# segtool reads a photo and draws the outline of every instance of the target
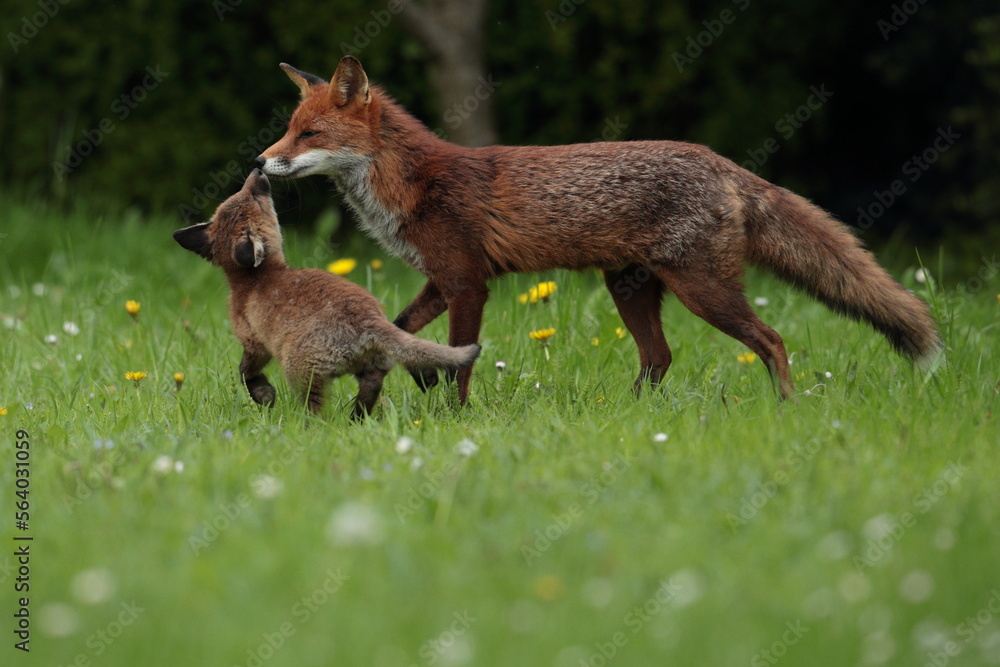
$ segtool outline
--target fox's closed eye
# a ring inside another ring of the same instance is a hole
[[[298,138],[301,139],[306,139],[315,136],[319,134],[319,132],[315,131],[305,131],[300,134]]]

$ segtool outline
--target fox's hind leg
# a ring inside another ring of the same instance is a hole
[[[632,335],[638,347],[640,362],[640,373],[634,384],[634,392],[638,394],[647,378],[652,387],[659,384],[671,363],[671,353],[664,336],[660,314],[664,291],[664,283],[646,267],[633,264],[623,269],[604,271],[605,282],[626,327]]]
[[[776,388],[784,399],[793,394],[794,388],[790,379],[786,352],[780,335],[761,321],[746,300],[739,276],[727,276],[725,271],[712,265],[697,267],[658,267],[654,271],[688,309],[724,333],[740,341],[757,354],[765,365]]]
[[[383,379],[388,371],[375,367],[370,367],[356,374],[359,390],[352,413],[351,418],[358,421],[371,413],[377,401],[383,386]]]
[[[322,408],[325,387],[330,377],[320,375],[314,371],[305,371],[301,373],[292,372],[286,373],[290,384],[295,388],[300,400],[300,404],[307,406],[313,414],[318,414]]]

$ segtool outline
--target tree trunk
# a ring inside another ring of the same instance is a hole
[[[428,0],[421,4],[411,0],[404,2],[402,15],[408,28],[430,55],[430,79],[441,103],[444,124],[440,126],[449,140],[468,146],[483,146],[497,143],[491,100],[495,85],[486,71],[484,53],[486,8],[489,0]]]

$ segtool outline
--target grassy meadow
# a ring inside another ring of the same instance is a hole
[[[173,219],[54,213],[41,206],[8,204],[0,234],[0,431],[2,435],[0,587],[5,665],[446,666],[763,665],[1000,665],[1000,440],[993,416],[1000,388],[998,280],[950,279],[935,257],[925,258],[929,280],[918,282],[916,253],[897,249],[890,270],[930,303],[950,349],[947,366],[929,378],[915,371],[869,328],[846,320],[766,275],[750,274],[748,292],[762,318],[785,338],[798,395],[788,403],[776,400],[762,364],[669,298],[662,317],[675,360],[661,389],[631,396],[638,356],[598,275],[594,272],[507,276],[493,284],[469,406],[458,409],[454,388],[443,384],[425,394],[398,368],[389,375],[376,417],[356,425],[346,418],[356,387],[351,377],[333,383],[323,417],[312,418],[295,402],[275,364],[267,371],[279,394],[272,411],[253,405],[238,379],[239,344],[229,331],[223,274],[172,242]],[[290,229],[285,240],[290,264],[320,266],[347,256],[359,262],[347,277],[370,289],[393,316],[418,292],[421,277],[362,237],[350,248],[330,249],[310,233]],[[30,654],[14,649],[13,614],[19,610],[13,536],[30,535]],[[29,530],[15,529],[17,431],[24,429],[30,442]],[[558,286],[547,302],[521,304],[517,296],[550,279]],[[445,342],[446,316],[420,334]],[[544,346],[528,332],[556,328]],[[128,299],[142,304],[134,318],[124,308]]]

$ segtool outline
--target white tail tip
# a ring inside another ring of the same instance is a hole
[[[946,364],[946,357],[943,345],[938,343],[927,352],[914,360],[916,365],[919,370],[927,374],[932,375]]]

